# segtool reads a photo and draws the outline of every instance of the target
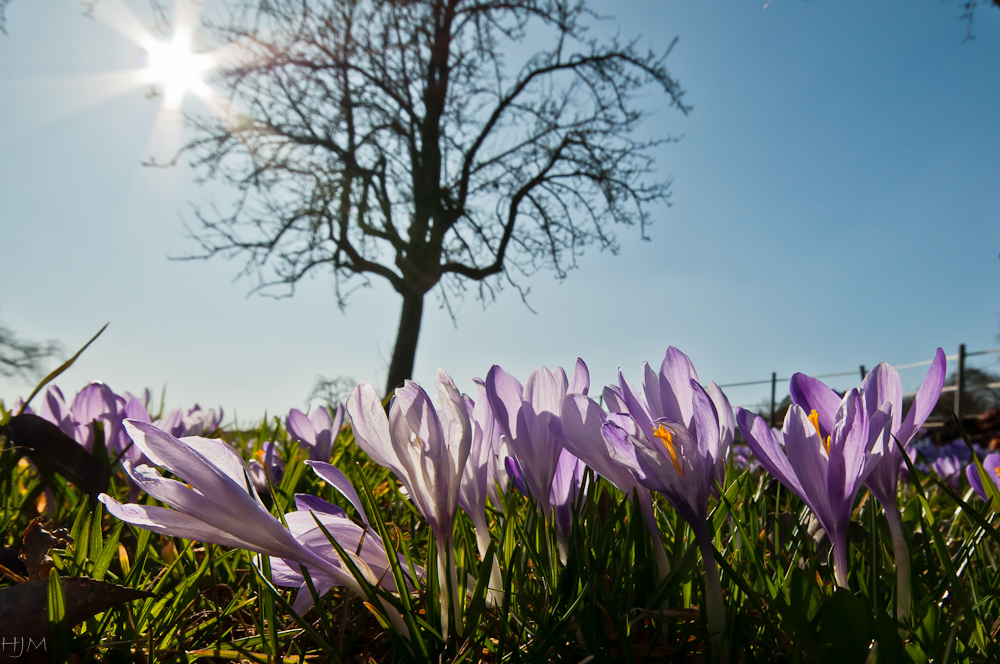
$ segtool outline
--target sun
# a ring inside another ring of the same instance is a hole
[[[164,106],[169,109],[176,110],[181,106],[185,95],[189,91],[204,99],[210,92],[204,78],[205,74],[215,66],[214,57],[210,54],[193,52],[191,46],[191,30],[185,26],[178,26],[169,42],[150,39],[144,46],[148,56],[148,65],[142,73],[144,80],[156,86],[162,87]]]

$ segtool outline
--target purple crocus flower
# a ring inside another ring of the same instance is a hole
[[[971,487],[982,500],[989,502],[988,496],[977,467],[974,463],[966,466],[966,475]],[[986,456],[982,462],[983,467],[989,477],[1000,490],[1000,453],[993,453]]]
[[[183,416],[183,431],[186,436],[199,436],[213,432],[217,430],[221,424],[223,417],[223,410],[220,406],[218,413],[213,409],[204,410],[196,403],[193,408],[189,410],[187,414]]]
[[[289,434],[294,440],[298,441],[304,450],[308,451],[310,460],[328,462],[331,457],[333,443],[337,436],[343,423],[344,411],[343,405],[338,404],[332,420],[326,408],[321,406],[314,409],[308,417],[301,411],[295,408],[291,409],[286,419],[286,424]]]
[[[647,440],[660,439],[667,448],[664,425],[669,423],[676,428],[682,427],[694,435],[698,435],[696,415],[715,420],[710,432],[701,432],[703,453],[697,463],[708,462],[704,469],[708,474],[697,472],[699,484],[695,493],[684,489],[680,502],[693,504],[687,515],[694,519],[701,519],[695,514],[703,502],[707,509],[708,492],[715,492],[714,481],[723,482],[726,464],[734,436],[735,424],[732,407],[721,389],[713,382],[706,388],[701,387],[697,374],[689,358],[677,348],[669,346],[657,373],[647,363],[643,363],[643,379],[641,396],[619,370],[619,386],[609,386],[604,393],[613,412],[627,413],[632,417]],[[707,403],[709,408],[702,413],[699,409]]]
[[[568,539],[573,523],[573,505],[582,490],[586,491],[583,482],[586,466],[581,460],[564,447],[560,455],[553,478],[549,501],[552,507],[557,539],[557,544],[560,560],[564,565],[568,559]]]
[[[379,580],[379,584],[391,592],[397,592],[394,578],[389,568],[387,549],[379,536],[373,530],[362,527],[336,512],[337,508],[329,503],[321,507],[322,500],[314,497],[309,500],[300,500],[297,496],[296,503],[299,510],[285,514],[285,520],[292,535],[296,540],[326,559],[340,567],[339,555],[323,529],[346,551],[357,555]],[[313,605],[313,598],[297,561],[271,557],[270,564],[273,582],[280,586],[300,589],[291,607],[301,615]],[[340,578],[332,576],[325,570],[306,565],[318,596],[322,596],[332,588],[343,585]],[[404,570],[406,570],[406,559],[400,554],[396,554]],[[405,591],[413,589],[412,583]]]
[[[348,518],[344,510],[318,497],[305,494],[295,494],[296,511],[285,515],[285,522],[295,538],[327,559],[335,561],[339,567],[340,557],[324,532],[323,527],[344,550],[356,553],[380,580],[380,585],[393,592],[397,592],[394,577],[389,569],[387,549],[379,535],[368,527],[368,519],[355,488],[338,468],[326,462],[306,461],[315,473],[340,492],[356,508],[365,526],[359,526]],[[270,561],[273,580],[277,585],[300,588],[292,607],[301,615],[313,604],[313,597],[299,567],[295,562],[272,557]],[[335,586],[341,585],[340,581],[321,570],[309,567],[310,576],[319,597]],[[409,570],[402,554],[396,554],[405,572]],[[415,571],[420,579],[423,575],[423,570],[418,567]],[[414,587],[409,578],[407,592]]]
[[[185,436],[184,413],[181,408],[175,408],[164,416],[152,422],[155,427],[176,437]]]
[[[459,504],[472,520],[477,540],[477,547],[481,557],[485,556],[491,541],[486,512],[486,502],[489,497],[496,507],[501,507],[498,490],[503,490],[507,482],[507,474],[500,462],[500,428],[489,406],[484,383],[477,379],[478,400],[474,402],[466,395],[464,399],[470,418],[472,434],[469,456],[464,469],[459,492]],[[494,557],[488,600],[494,606],[498,604],[503,585],[499,561]]]
[[[870,419],[886,401],[892,406],[891,434],[905,449],[935,407],[943,387],[947,361],[943,350],[939,348],[909,410],[904,417],[902,384],[898,372],[889,364],[882,362],[868,373],[861,385],[866,410]],[[793,402],[800,405],[807,413],[816,410],[821,435],[830,435],[841,398],[819,380],[797,373],[791,378],[790,391]],[[887,511],[896,506],[898,471],[902,458],[898,447],[892,443],[865,483]]]
[[[792,404],[787,413],[782,430],[784,448],[762,418],[742,408],[738,409],[736,417],[740,430],[762,465],[774,476],[809,506],[829,537],[833,547],[834,573],[838,586],[848,587],[847,564],[848,529],[853,505],[857,492],[885,453],[888,446],[893,407],[886,401],[870,420],[861,391],[853,389],[844,396],[833,420],[828,422],[830,433],[826,436],[816,410],[808,414],[797,404]]]
[[[894,554],[897,570],[897,617],[904,621],[908,614],[910,599],[910,561],[897,502],[898,479],[903,461],[896,439],[906,450],[938,401],[944,383],[947,360],[943,350],[939,347],[911,407],[904,417],[902,384],[898,372],[889,364],[882,362],[868,373],[861,385],[865,409],[870,420],[874,419],[878,410],[887,403],[891,406],[892,417],[889,431],[891,436],[882,458],[868,477],[866,485],[884,508],[894,546]],[[821,436],[830,436],[841,399],[833,391],[819,380],[797,373],[791,378],[790,391],[793,401],[809,413],[816,412],[817,427]]]
[[[725,611],[720,577],[708,524],[708,503],[716,483],[724,480],[726,459],[735,429],[732,410],[726,397],[713,382],[707,390],[701,386],[691,361],[683,352],[671,346],[667,350],[658,373],[644,362],[642,396],[638,393],[619,370],[619,389],[604,390],[610,406],[626,409],[614,417],[610,415],[602,427],[602,433],[616,452],[616,459],[627,466],[639,484],[663,494],[691,527],[702,555],[705,572],[705,610],[713,649],[720,660],[728,660],[728,649],[723,639],[725,628]]]
[[[301,542],[268,512],[247,478],[247,464],[225,441],[196,437],[176,438],[146,423],[127,420],[125,426],[133,441],[152,462],[186,481],[186,483],[162,477],[154,468],[145,465],[134,467],[126,460],[124,464],[126,471],[148,494],[175,509],[137,504],[121,504],[107,494],[101,494],[100,499],[113,516],[139,527],[158,533],[254,551],[314,568],[363,597],[364,591],[354,577],[341,566],[340,561],[326,557]],[[347,551],[370,584],[378,584],[378,578],[364,560]],[[384,607],[396,627],[405,635],[407,631],[398,612]]]
[[[639,507],[651,535],[657,568],[663,579],[669,572],[669,563],[653,510],[650,490],[638,482],[631,469],[637,466],[634,447],[630,445],[618,446],[612,444],[614,437],[606,438],[603,433],[603,426],[608,419],[623,429],[630,428],[633,435],[638,436],[638,431],[630,417],[619,413],[612,413],[609,417],[594,400],[587,396],[570,394],[564,400],[561,420],[564,445],[597,473],[616,486],[629,499],[637,492]]]
[[[269,441],[265,441],[248,464],[251,481],[259,492],[270,492],[270,485],[280,485],[285,471],[285,461],[278,455],[276,443]]]
[[[87,451],[92,453],[95,440],[94,421],[102,424],[106,449],[110,452],[121,452],[120,445],[114,444],[120,440],[119,433],[121,429],[122,415],[119,410],[125,403],[119,404],[119,398],[106,384],[99,382],[92,382],[78,392],[71,406],[72,415],[76,431],[74,437]]]
[[[458,499],[461,478],[471,449],[472,431],[465,403],[450,377],[440,369],[437,374],[437,391],[440,410],[436,410],[427,393],[416,382],[408,381],[396,391],[387,417],[377,393],[369,383],[362,383],[350,394],[347,407],[354,430],[355,440],[376,463],[391,469],[405,486],[411,499],[429,523],[439,542],[450,540]]]
[[[56,385],[50,385],[47,390],[38,412],[39,416],[55,424],[66,434],[76,440],[76,427],[72,412],[61,391]],[[29,408],[24,412],[30,412]]]
[[[516,461],[527,488],[541,507],[547,520],[551,512],[550,497],[553,479],[563,446],[559,435],[562,404],[567,394],[586,394],[589,387],[589,373],[584,362],[578,358],[571,381],[567,379],[565,371],[558,366],[554,371],[544,367],[533,370],[524,385],[495,365],[489,371],[485,382],[487,397],[512,455]]]
[[[958,493],[963,469],[963,465],[957,457],[949,455],[943,455],[933,460],[930,465],[930,469],[953,490]]]
[[[430,398],[418,384],[408,380],[403,387],[397,389],[390,405],[388,417],[374,388],[368,383],[359,384],[348,398],[347,409],[351,419],[356,442],[376,463],[390,469],[405,486],[411,499],[429,523],[437,545],[441,598],[449,597],[448,589],[449,583],[454,591],[450,601],[457,614],[460,610],[452,536],[462,476],[469,456],[472,440],[472,429],[466,404],[452,380],[444,371],[439,369],[436,376],[439,409],[434,408]],[[449,623],[448,601],[441,601],[443,631],[447,634]]]

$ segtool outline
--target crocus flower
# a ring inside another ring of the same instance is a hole
[[[176,437],[180,437],[185,435],[184,415],[183,409],[177,408],[171,411],[162,417],[152,422],[153,425],[159,429]]]
[[[708,501],[717,481],[723,482],[727,455],[735,431],[732,409],[726,397],[713,382],[707,390],[701,386],[691,361],[684,353],[671,346],[667,350],[658,373],[644,363],[643,389],[641,397],[619,370],[619,390],[610,389],[609,405],[626,409],[615,418],[609,417],[601,428],[604,435],[617,452],[616,460],[627,465],[638,483],[665,496],[691,527],[703,558],[706,581],[706,614],[710,636],[717,659],[728,660],[727,646],[723,641],[725,626],[725,611],[718,568],[708,527]]]
[[[79,391],[70,407],[76,431],[74,437],[89,452],[93,452],[95,437],[94,422],[102,423],[105,447],[110,452],[120,452],[119,435],[122,419],[120,409],[125,403],[119,404],[119,398],[106,384],[99,382],[92,382]]]
[[[982,500],[989,502],[988,495],[984,486],[977,466],[973,463],[966,467],[966,475],[971,487]],[[982,461],[983,467],[989,477],[1000,490],[1000,453],[993,453],[986,456]]]
[[[270,492],[270,485],[280,485],[285,471],[285,461],[278,455],[276,443],[266,440],[262,445],[262,449],[256,452],[248,464],[251,481],[259,492]]]
[[[714,481],[723,482],[726,464],[734,437],[735,425],[732,406],[720,388],[712,381],[706,389],[701,387],[695,370],[690,360],[683,352],[672,346],[667,349],[659,372],[655,372],[646,362],[643,366],[643,379],[641,396],[619,370],[619,386],[610,386],[603,392],[612,412],[627,413],[633,418],[647,439],[661,437],[660,424],[667,422],[677,423],[692,432],[696,431],[695,413],[707,397],[715,422],[713,436],[718,433],[718,440],[707,442],[713,448],[704,450],[711,459],[710,475],[706,476],[698,491],[715,492]],[[704,499],[707,505],[707,492]]]
[[[76,427],[72,412],[61,391],[56,385],[50,385],[46,391],[45,396],[39,408],[38,415],[55,424],[70,437],[76,439]],[[31,412],[29,407],[25,412]]]
[[[322,499],[301,500],[297,497],[296,504],[299,510],[285,514],[285,520],[291,533],[295,539],[325,559],[339,562],[339,555],[327,536],[327,532],[346,551],[357,555],[379,580],[381,586],[392,592],[398,592],[388,562],[388,552],[381,538],[372,530],[360,526],[341,514],[336,514],[337,507],[329,504],[323,509],[318,504]],[[271,557],[270,564],[273,581],[279,586],[300,588],[291,607],[300,614],[304,614],[313,604],[313,597],[297,561]],[[322,596],[332,588],[342,585],[341,579],[313,566],[306,565],[318,597]],[[406,559],[400,554],[396,554],[404,570],[406,570]],[[406,591],[412,590],[412,584]]]
[[[553,479],[563,446],[558,434],[562,404],[566,394],[586,394],[589,387],[589,373],[584,362],[578,358],[571,381],[567,379],[565,371],[558,367],[553,371],[543,366],[532,371],[524,385],[495,365],[489,371],[485,382],[487,397],[512,455],[516,460],[527,488],[541,507],[547,520],[551,512],[550,497]]]
[[[355,488],[338,468],[326,462],[306,461],[315,473],[341,493],[358,512],[365,526],[359,526],[348,518],[344,510],[318,497],[305,494],[295,494],[296,511],[285,515],[285,522],[295,538],[327,559],[339,561],[339,556],[323,529],[346,551],[355,552],[380,580],[380,585],[393,592],[397,592],[394,577],[389,569],[387,549],[379,535],[368,527],[368,519]],[[301,615],[313,604],[313,597],[298,565],[283,559],[271,557],[270,563],[273,581],[280,586],[300,588],[292,607]],[[330,589],[341,584],[339,580],[318,569],[309,567],[310,578],[319,597]],[[409,572],[405,558],[400,554],[396,554],[404,571]],[[421,577],[424,570],[417,568],[415,572]],[[407,591],[413,587],[409,578]]]
[[[475,402],[466,395],[464,399],[469,414],[472,431],[470,451],[460,483],[459,504],[472,520],[477,540],[477,547],[481,557],[485,556],[491,541],[486,512],[486,500],[492,493],[495,506],[500,507],[498,485],[502,491],[507,482],[507,472],[500,472],[500,428],[489,406],[484,383],[477,378],[478,398]],[[499,602],[502,586],[502,578],[498,560],[494,557],[488,600],[492,606]]]
[[[866,484],[883,507],[894,544],[894,554],[897,570],[897,617],[903,621],[909,612],[910,561],[897,502],[898,477],[903,460],[895,439],[906,449],[930,414],[937,402],[943,387],[946,368],[946,355],[939,347],[911,407],[904,417],[902,384],[898,372],[889,364],[882,362],[868,373],[861,385],[865,409],[870,420],[874,419],[878,410],[886,403],[890,404],[892,415],[889,432],[891,436],[881,459],[868,477]],[[797,373],[791,378],[790,387],[791,399],[808,413],[815,412],[817,425],[821,437],[830,435],[841,400],[833,391],[819,380]]]
[[[397,389],[390,405],[388,417],[374,388],[368,383],[359,384],[351,393],[347,405],[357,443],[378,464],[391,469],[407,490],[410,498],[429,523],[437,545],[441,598],[449,597],[448,586],[450,580],[454,594],[451,598],[456,614],[460,609],[453,553],[452,531],[457,508],[461,480],[472,444],[472,429],[466,404],[450,377],[441,369],[436,374],[438,409],[434,408],[430,398],[418,384],[408,380],[403,387]],[[441,601],[443,631],[447,634],[449,625],[448,602]]]
[[[631,469],[637,467],[634,447],[630,445],[614,446],[615,437],[604,437],[603,426],[608,419],[623,429],[631,427],[633,435],[639,436],[638,431],[630,417],[619,413],[609,415],[589,396],[569,394],[564,401],[561,421],[564,445],[576,456],[597,473],[616,486],[630,500],[635,492],[638,496],[638,504],[651,536],[656,563],[661,578],[665,578],[669,571],[669,563],[653,510],[650,490],[638,482]]]
[[[577,457],[564,447],[560,455],[553,478],[549,501],[553,509],[553,514],[556,531],[560,561],[565,564],[568,558],[568,537],[572,529],[573,505],[579,495],[581,490],[586,491],[583,482],[586,465]]]
[[[218,413],[213,409],[204,410],[196,403],[195,406],[186,412],[179,408],[173,410],[163,417],[153,422],[156,427],[175,436],[198,436],[212,432],[218,429],[224,416],[221,406]]]
[[[960,487],[960,482],[963,469],[963,465],[957,457],[945,455],[937,458],[930,464],[930,469],[953,490],[957,492]]]
[[[186,483],[162,477],[154,468],[145,465],[134,467],[125,459],[125,470],[145,492],[174,509],[137,504],[121,504],[105,493],[100,498],[112,515],[124,521],[153,532],[253,551],[314,568],[364,597],[364,590],[338,559],[326,557],[301,542],[268,512],[247,478],[248,469],[242,458],[223,441],[196,437],[176,438],[146,423],[127,420],[125,426],[133,441],[152,462],[186,481]],[[370,584],[378,584],[378,578],[364,560],[347,551]],[[388,615],[401,634],[406,634],[406,628],[397,612],[385,607]]]
[[[806,412],[797,404],[792,404],[787,413],[782,430],[783,448],[762,417],[743,409],[738,409],[737,420],[740,430],[762,465],[774,476],[808,505],[829,537],[833,547],[834,571],[837,584],[848,588],[847,563],[848,531],[852,508],[858,491],[884,454],[888,445],[893,406],[886,401],[869,420],[862,393],[855,388],[844,396],[833,419],[828,422],[830,434],[826,434],[817,411]]]
[[[344,413],[343,405],[338,404],[332,421],[326,408],[321,406],[314,409],[308,417],[301,411],[295,408],[291,409],[286,419],[286,423],[289,434],[294,440],[298,441],[304,450],[308,451],[310,460],[328,462],[331,457],[333,443],[338,434],[343,423]]]
[[[223,419],[223,410],[220,406],[218,413],[213,409],[203,410],[197,403],[183,418],[184,434],[187,436],[200,436],[204,434],[212,433],[218,429]]]

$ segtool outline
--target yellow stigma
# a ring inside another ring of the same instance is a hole
[[[995,472],[999,478],[1000,476],[1000,466],[996,466],[998,467],[995,467]]]
[[[672,433],[663,425],[660,425],[654,432],[654,436],[662,440],[664,445],[673,464],[679,475],[683,476],[683,472],[675,450]]]
[[[819,416],[817,410],[813,409],[809,412],[808,419],[813,425],[817,434],[817,435],[821,435],[820,431],[819,420]]]
[[[817,434],[820,438],[828,456],[830,451],[830,436],[823,437],[820,431],[819,422],[819,417],[818,412],[814,409],[812,409],[807,417],[814,427]]]

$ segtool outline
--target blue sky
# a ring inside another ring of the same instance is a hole
[[[672,206],[656,209],[648,243],[633,229],[619,228],[620,255],[590,251],[563,282],[543,271],[530,282],[532,314],[509,288],[486,310],[472,298],[459,306],[457,328],[432,297],[426,309],[414,378],[428,384],[441,366],[466,390],[495,362],[523,380],[536,365],[570,366],[578,355],[588,363],[595,386],[615,380],[617,367],[637,381],[643,359],[658,364],[669,343],[690,354],[704,382],[734,383],[802,372],[820,374],[930,359],[937,345],[952,354],[960,342],[975,350],[1000,347],[1000,12],[984,2],[976,17],[974,41],[966,42],[958,1],[743,2],[627,1],[594,5],[612,18],[598,28],[660,49],[680,37],[668,63],[695,110],[687,117],[664,107],[646,121],[648,136],[684,136],[656,153],[659,173],[673,177]],[[227,190],[195,184],[189,168],[152,169],[139,164],[152,156],[165,161],[181,133],[179,118],[161,113],[160,102],[121,82],[121,72],[143,66],[144,52],[102,20],[86,18],[71,0],[14,0],[7,10],[8,36],[0,38],[0,195],[4,263],[0,321],[28,339],[57,338],[70,352],[110,320],[107,332],[58,383],[69,393],[98,378],[117,391],[166,388],[168,406],[221,406],[244,422],[304,405],[317,375],[346,376],[381,386],[392,347],[399,301],[383,283],[354,294],[345,313],[338,311],[329,281],[306,280],[290,300],[246,296],[254,283],[236,279],[240,263],[170,261],[196,249],[183,230],[193,203],[227,199]],[[767,386],[728,390],[733,403],[753,404],[768,396]],[[26,381],[0,379],[0,398],[7,401],[30,390]],[[902,372],[906,388],[914,389],[924,374],[919,369]],[[123,2],[148,25],[142,0]],[[117,0],[100,0],[98,12],[116,12]],[[996,368],[994,354],[975,363]]]

